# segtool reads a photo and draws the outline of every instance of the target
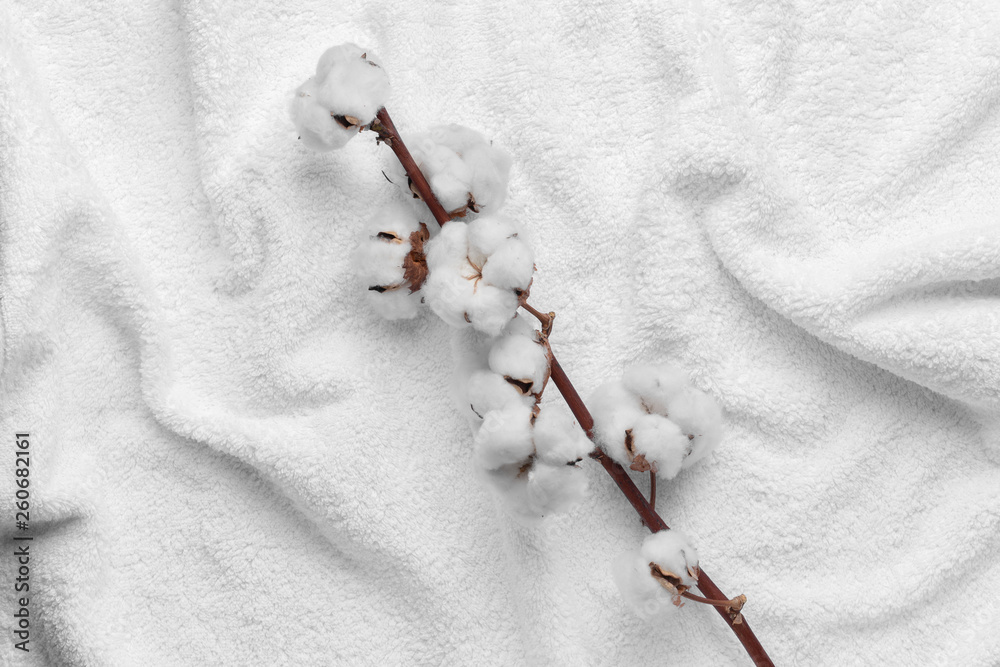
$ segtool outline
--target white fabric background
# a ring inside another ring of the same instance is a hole
[[[390,111],[402,133],[445,121],[479,128],[512,153],[515,163],[506,211],[528,226],[538,257],[533,303],[558,312],[553,348],[584,395],[636,359],[679,362],[725,408],[728,434],[717,454],[659,491],[662,516],[694,538],[706,569],[727,594],[747,593],[746,616],[777,664],[995,665],[1000,659],[1000,201],[1000,6],[990,2],[687,1],[485,6],[356,2],[139,3],[20,0],[0,4],[0,423],[6,452],[17,429],[32,432],[34,652],[14,654],[5,612],[2,656],[24,665],[559,665],[748,664],[740,646],[712,609],[689,605],[666,626],[646,627],[627,614],[607,572],[612,557],[641,540],[644,530],[606,474],[590,463],[591,497],[576,513],[531,530],[512,523],[470,474],[469,433],[448,399],[452,333],[430,316],[405,324],[381,322],[366,310],[347,263],[361,220],[396,194],[378,172],[392,154],[365,135],[337,154],[312,155],[297,142],[285,105],[326,46],[350,39],[378,52],[394,84]],[[12,544],[12,457],[5,457],[0,485],[5,544]]]

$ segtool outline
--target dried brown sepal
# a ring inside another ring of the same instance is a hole
[[[471,324],[471,320],[467,312],[463,313],[463,315],[466,322]]]
[[[410,293],[418,291],[422,286],[428,275],[429,270],[423,248],[430,235],[427,225],[420,222],[420,228],[412,233],[409,238],[411,248],[409,253],[403,259],[404,279],[408,282]]]
[[[741,610],[745,604],[747,599],[744,594],[741,594],[730,601],[731,605],[729,608],[730,616],[734,624],[741,624],[743,620]]]
[[[452,218],[462,218],[466,217],[468,213],[469,208],[467,205],[448,212],[448,215]]]
[[[533,276],[527,287],[523,290],[517,289],[513,291],[518,298],[519,306],[526,310],[537,317],[536,311],[527,304],[527,301],[530,296],[530,290],[533,283]],[[544,322],[543,327],[544,329]]]
[[[679,607],[683,606],[682,595],[688,591],[690,587],[683,584],[679,576],[668,570],[664,570],[661,566],[654,562],[649,562],[650,575],[666,590],[674,597],[673,603]]]
[[[474,212],[475,213],[479,213],[481,210],[480,206],[477,203],[472,193],[470,191],[468,198],[466,208]]]
[[[538,320],[542,327],[542,335],[547,344],[550,369],[554,358],[551,352],[551,348],[548,348],[547,341],[551,334],[556,313],[551,311],[546,314],[539,311],[526,302],[530,292],[530,288],[533,283],[533,277],[526,290],[514,290],[519,299],[519,305]]]
[[[533,465],[535,454],[531,454],[526,460],[520,467],[518,471],[517,477],[523,477],[529,472]]]
[[[635,457],[634,446],[634,441],[632,433],[632,429],[627,429],[625,432],[624,446],[628,457],[630,461],[633,461]]]
[[[727,600],[711,599],[700,596],[685,591],[680,594],[686,599],[724,609],[733,624],[738,625],[743,623],[743,619],[741,611],[747,600],[746,596],[742,594],[731,599]]]
[[[340,125],[345,129],[351,129],[357,126],[357,122],[351,122],[351,119],[355,121],[359,120],[355,118],[343,115],[337,115],[331,113],[331,117]]]
[[[422,199],[412,179],[408,175],[408,187],[414,199]]]
[[[552,369],[552,363],[554,356],[552,352],[551,347],[548,342],[548,335],[544,332],[535,332],[535,342],[544,348],[546,361],[545,373],[541,385],[537,393],[537,398],[540,399],[551,377]],[[551,330],[551,318],[548,329]],[[553,317],[555,313],[550,313]]]
[[[378,145],[384,143],[392,148],[393,142],[393,136],[377,117],[376,117],[368,127],[368,128],[376,133],[376,144]],[[386,175],[386,179],[391,183],[392,182]]]
[[[505,381],[513,386],[523,395],[527,395],[531,393],[533,382],[529,380],[521,380],[505,376],[504,377]]]
[[[403,239],[395,233],[390,231],[389,232],[381,231],[376,234],[375,238],[391,243],[402,243]]]
[[[651,472],[654,474],[659,471],[655,461],[651,462],[647,461],[644,454],[636,454],[632,460],[630,467],[631,470],[642,472]]]

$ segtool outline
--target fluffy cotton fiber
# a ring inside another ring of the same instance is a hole
[[[322,55],[318,62],[315,76],[310,78],[297,89],[291,105],[291,116],[304,144],[313,150],[328,151],[342,147],[364,126],[370,123],[389,97],[389,81],[384,71],[377,63],[377,58],[373,53],[354,44],[348,43],[332,47]]]
[[[488,412],[474,440],[474,456],[477,466],[487,470],[494,470],[503,466],[527,461],[534,451],[531,420],[531,408],[520,403],[511,403],[500,409]]]
[[[364,236],[353,257],[355,271],[366,290],[368,303],[376,312],[387,319],[406,319],[414,317],[420,310],[420,293],[411,292],[409,281],[405,280],[403,262],[412,249],[411,235],[420,229],[420,224],[411,208],[398,204],[391,204],[380,209],[366,224]]]
[[[625,602],[639,617],[648,620],[659,620],[675,612],[682,600],[680,592],[696,585],[698,557],[695,549],[680,531],[673,529],[658,532],[647,537],[640,549],[624,553],[613,562],[612,569],[613,578]],[[664,586],[652,573],[650,563],[657,565],[660,571],[672,576],[679,586]]]
[[[721,439],[721,411],[713,399],[702,391],[688,385],[686,375],[672,365],[634,366],[626,371],[622,380],[609,381],[596,390],[588,402],[595,421],[594,431],[598,442],[608,455],[622,465],[637,470],[655,469],[661,479],[671,479],[684,469],[708,455]]]
[[[550,375],[550,363],[547,350],[542,343],[533,336],[507,334],[496,339],[489,352],[489,366],[494,372],[503,376],[513,383],[523,394],[540,395]]]
[[[470,250],[468,226],[465,222],[452,221],[442,227],[441,232],[425,245],[427,265],[430,272],[423,289],[428,305],[449,325],[460,328],[470,325],[491,336],[499,335],[514,316],[519,305],[518,298],[514,291],[489,284],[483,277],[479,267],[470,262],[469,255]]]
[[[429,131],[406,138],[408,148],[435,195],[446,210],[464,213],[467,206],[473,211],[494,212],[500,208],[506,196],[511,159],[506,152],[487,141],[480,133],[457,124],[432,127]],[[404,189],[408,196],[412,196],[409,180],[400,167],[394,163],[390,167],[392,181]]]
[[[566,408],[560,405],[548,405],[535,419],[533,433],[536,455],[540,461],[554,466],[565,466],[582,460],[593,449],[593,445],[569,414]]]

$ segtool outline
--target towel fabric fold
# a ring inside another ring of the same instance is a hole
[[[191,0],[165,4],[18,0],[0,8],[0,419],[6,454],[0,475],[4,581],[13,581],[13,433],[31,432],[31,653],[13,648],[14,589],[3,586],[3,662],[14,665],[563,665],[744,664],[743,651],[713,610],[692,603],[658,627],[632,617],[613,585],[610,562],[643,539],[643,526],[599,467],[589,466],[591,495],[579,510],[528,529],[511,520],[472,474],[469,432],[450,400],[451,359],[462,340],[431,315],[389,324],[367,310],[348,258],[373,207],[401,196],[379,173],[393,156],[365,133],[334,154],[312,154],[295,139],[287,102],[327,46],[347,40],[370,46],[381,56],[393,86],[389,109],[403,135],[445,121],[476,127],[514,156],[507,212],[521,220],[536,251],[535,306],[558,312],[552,346],[583,395],[639,360],[676,362],[725,409],[727,435],[716,453],[659,490],[658,509],[695,542],[705,568],[728,594],[747,594],[746,617],[777,664],[998,664],[1000,655],[1000,279],[1000,5],[785,0],[465,5]]]

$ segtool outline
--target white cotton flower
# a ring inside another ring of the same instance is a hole
[[[477,370],[472,373],[466,382],[464,399],[468,404],[469,408],[479,420],[483,420],[490,411],[499,410],[511,404],[519,404],[531,407],[534,403],[532,396],[525,396],[498,374],[487,370]]]
[[[623,380],[605,383],[594,394],[589,402],[595,422],[594,433],[599,444],[617,463],[638,471],[655,470],[658,477],[668,480],[709,454],[721,438],[721,410],[710,396],[688,385],[685,374],[671,365],[635,366],[626,371]]]
[[[587,403],[594,419],[594,434],[598,443],[611,458],[621,465],[628,467],[631,463],[632,457],[625,447],[626,432],[632,429],[641,417],[645,414],[636,396],[626,388],[622,381],[614,380],[603,384],[592,394]]]
[[[474,289],[466,312],[469,318],[469,323],[478,330],[493,336],[499,335],[514,315],[519,305],[518,297],[513,292],[480,282]]]
[[[493,253],[489,254],[482,269],[483,280],[488,284],[498,287],[516,290],[525,290],[531,284],[534,272],[534,256],[529,244],[518,238],[510,238],[503,242]]]
[[[474,198],[476,207],[489,212],[497,211],[503,204],[506,196],[509,172],[512,164],[512,158],[508,153],[489,142],[478,132],[470,128],[455,124],[444,126],[438,126],[430,130],[431,137],[438,143],[446,146],[462,157],[470,173],[471,192]]]
[[[514,222],[505,216],[484,214],[468,223],[469,231],[469,259],[475,264],[481,267],[485,265],[487,258],[498,250],[503,243],[510,239],[519,238],[520,229]]]
[[[388,99],[390,90],[388,78],[384,70],[379,64],[380,59],[373,53],[352,43],[345,43],[327,49],[319,59],[316,71],[319,101],[335,115],[355,117],[363,126],[369,124]]]
[[[468,226],[462,222],[453,221],[443,226],[439,234],[426,243],[426,262],[430,273],[423,287],[425,298],[432,310],[451,326],[460,328],[471,325],[478,330],[493,336],[500,334],[515,315],[519,304],[518,297],[512,290],[495,287],[484,282],[479,267],[469,262]]]
[[[360,280],[366,285],[387,288],[402,284],[404,280],[403,261],[410,251],[411,247],[407,236],[402,241],[392,241],[376,235],[362,240],[355,252],[353,258],[356,272]]]
[[[670,417],[690,439],[688,446],[688,452],[682,466],[687,468],[710,454],[722,439],[722,415],[721,410],[713,398],[707,394],[693,387],[688,387],[668,403],[668,413]]]
[[[414,135],[406,141],[411,155],[444,209],[460,216],[466,213],[466,206],[474,212],[498,210],[505,199],[511,158],[505,151],[493,146],[479,133],[463,126],[453,124],[434,127],[424,133]],[[404,190],[407,195],[415,197],[410,180],[400,167],[390,165],[390,180]]]
[[[522,464],[530,458],[534,451],[531,420],[532,416],[531,408],[519,403],[510,403],[502,408],[488,412],[480,428],[475,437],[473,445],[474,459],[477,465],[484,470],[492,470],[513,464]]]
[[[658,414],[645,414],[639,418],[626,440],[626,447],[631,447],[635,456],[642,455],[646,462],[655,466],[658,476],[664,479],[672,479],[680,472],[689,444],[689,440],[676,423]]]
[[[348,129],[332,118],[330,110],[319,103],[317,87],[315,79],[311,77],[296,90],[290,106],[290,114],[301,139],[306,147],[319,152],[334,150],[343,147],[357,133],[357,129]]]
[[[550,362],[547,350],[534,336],[512,335],[508,334],[497,338],[489,351],[489,366],[494,372],[503,376],[524,394],[540,395],[550,375]]]
[[[555,466],[534,460],[530,467],[507,466],[486,473],[483,478],[501,500],[507,511],[516,518],[529,524],[550,515],[569,512],[585,498],[588,485],[585,471],[577,466],[567,465]]]
[[[292,119],[305,145],[313,150],[326,151],[340,148],[363,127],[371,123],[379,109],[385,104],[389,94],[389,82],[384,70],[377,64],[378,60],[374,53],[349,43],[331,47],[319,58],[315,76],[310,78],[297,89],[291,105]]]
[[[593,445],[579,426],[564,407],[551,405],[540,411],[535,420],[533,434],[536,456],[539,461],[556,466],[571,464],[582,460],[592,451]]]
[[[640,549],[624,553],[615,560],[612,567],[613,578],[625,602],[640,617],[646,620],[659,620],[673,613],[682,603],[681,593],[697,584],[698,564],[697,552],[684,535],[676,530],[663,530],[647,537]]]
[[[639,397],[649,411],[664,415],[668,414],[668,403],[676,397],[688,384],[687,374],[672,365],[666,364],[651,365],[647,364],[636,364],[626,370],[623,377],[623,383],[629,390]]]
[[[519,312],[507,325],[504,330],[504,335],[527,336],[525,337],[534,338],[540,333],[536,327],[536,320],[531,316]]]
[[[426,232],[411,210],[399,204],[391,204],[380,209],[366,224],[364,237],[353,255],[354,268],[361,282],[367,289],[367,300],[376,312],[387,319],[406,319],[414,317],[419,311],[421,298],[417,291],[422,280],[419,269],[414,263],[422,260],[422,245]],[[407,277],[407,268],[412,272]],[[414,243],[421,247],[414,248]]]

